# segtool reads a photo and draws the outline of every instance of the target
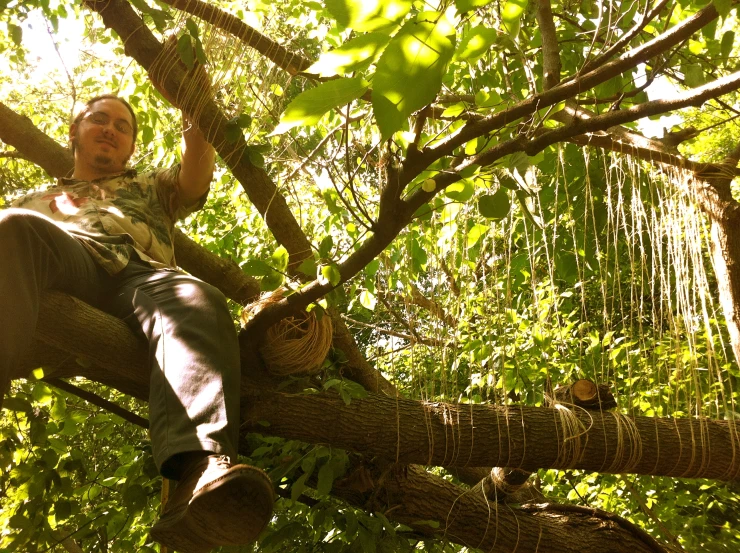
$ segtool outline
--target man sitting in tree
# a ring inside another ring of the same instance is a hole
[[[129,103],[111,94],[91,99],[70,126],[69,137],[74,159],[74,173],[46,191],[28,194],[0,213],[0,298],[0,402],[12,371],[30,344],[38,319],[40,295],[45,289],[63,290],[126,321],[137,334],[147,339],[151,370],[149,405],[154,460],[163,476],[179,481],[162,516],[150,532],[153,539],[180,552],[205,552],[216,546],[244,544],[254,540],[269,521],[274,500],[273,487],[268,475],[254,467],[230,464],[237,451],[239,416],[240,363],[236,332],[223,295],[217,289],[177,270],[173,249],[174,222],[203,206],[212,180],[215,152],[202,133],[185,119],[181,163],[168,169],[159,169],[140,175],[125,166],[135,149],[138,122]]]

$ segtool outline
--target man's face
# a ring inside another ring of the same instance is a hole
[[[135,146],[135,138],[133,134],[133,122],[130,112],[124,104],[114,99],[102,99],[91,105],[81,120],[70,127],[70,138],[75,146],[75,164],[81,164],[102,175],[113,174],[123,171],[129,158],[133,154]]]

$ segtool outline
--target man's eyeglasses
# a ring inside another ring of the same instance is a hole
[[[106,125],[111,121],[111,117],[106,112],[95,111],[97,112],[91,112],[84,117],[84,118],[97,125]],[[133,135],[133,128],[128,122],[122,119],[118,119],[113,122],[114,129],[122,133],[128,135]]]

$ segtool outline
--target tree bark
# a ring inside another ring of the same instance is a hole
[[[733,422],[706,419],[630,417],[610,412],[586,412],[534,407],[510,407],[433,403],[371,395],[364,399],[354,399],[348,407],[338,395],[328,393],[304,395],[284,394],[261,390],[246,402],[242,418],[245,422],[244,430],[257,430],[256,421],[268,421],[271,435],[314,443],[325,443],[398,463],[443,466],[493,466],[517,468],[532,471],[543,468],[572,469],[610,473],[650,474],[676,477],[733,480],[740,477],[737,428]],[[565,421],[578,419],[582,434],[574,435],[565,431]]]
[[[597,551],[601,553],[630,553],[665,552],[666,549],[640,529],[628,522],[598,510],[556,505],[532,505],[520,508],[488,501],[483,494],[472,491],[463,492],[456,486],[417,467],[409,467],[405,470],[387,470],[376,479],[376,487],[369,498],[353,490],[335,486],[333,494],[361,508],[383,512],[386,517],[409,526],[421,533],[442,538],[473,548],[500,553],[575,553]],[[436,530],[429,525],[429,521],[443,521]]]
[[[711,249],[714,271],[718,286],[720,303],[722,307],[736,360],[740,363],[740,203],[733,198],[730,190],[731,176],[715,176],[698,173],[695,178],[695,185],[702,209],[708,215],[711,225]],[[728,158],[728,170],[734,170],[739,156],[735,155]]]

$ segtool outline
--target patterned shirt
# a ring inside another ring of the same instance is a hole
[[[159,169],[139,175],[133,169],[91,181],[60,178],[56,185],[45,191],[31,193],[14,201],[12,206],[36,211],[54,220],[57,224],[80,240],[96,260],[109,274],[116,274],[126,266],[134,253],[156,268],[176,268],[173,244],[173,230],[176,221],[201,208],[206,201],[206,193],[195,206],[180,206],[178,180],[181,165],[177,164],[168,169]]]

